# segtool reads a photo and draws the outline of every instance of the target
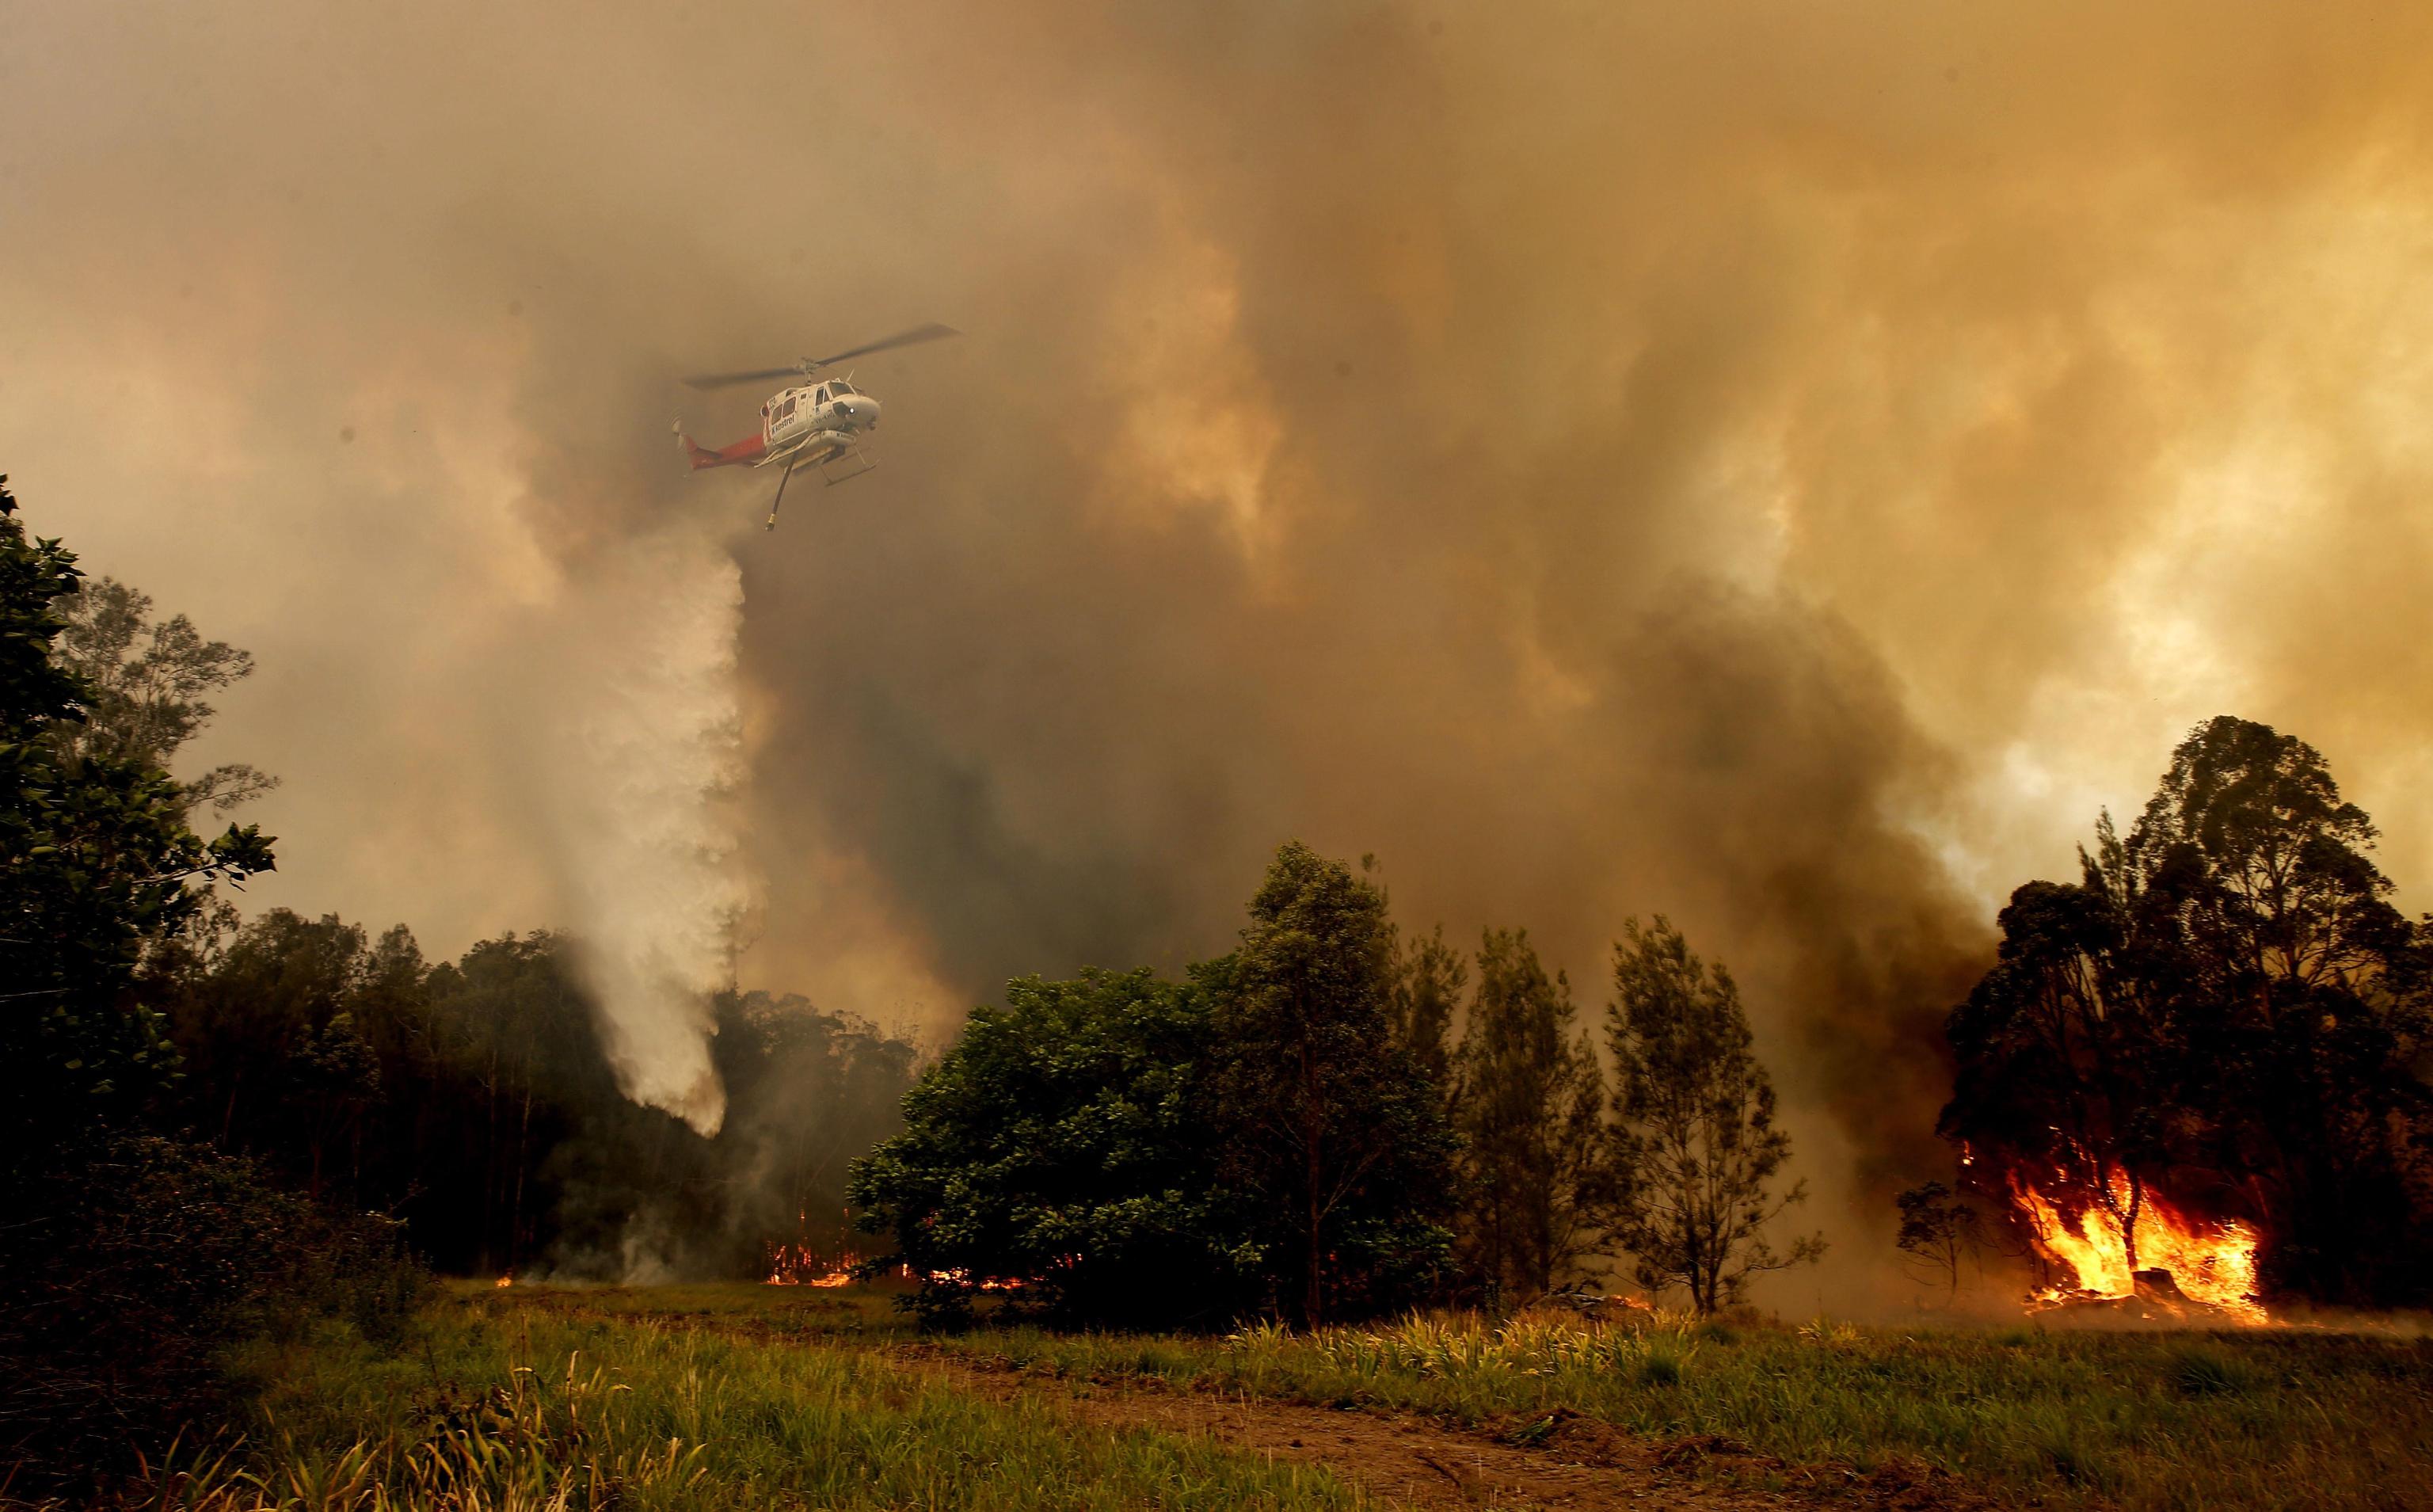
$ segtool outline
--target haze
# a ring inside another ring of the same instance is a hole
[[[2383,862],[2415,909],[2433,854],[2427,654],[2433,646],[2433,14],[2387,6],[1972,4],[955,6],[869,7],[15,7],[0,22],[0,460],[35,527],[260,658],[201,750],[285,779],[249,816],[280,837],[280,870],[247,902],[412,925],[434,954],[507,928],[582,928],[630,1001],[620,1040],[637,1096],[710,1120],[685,1003],[741,948],[740,979],[941,1034],[1008,976],[1215,954],[1279,840],[1377,857],[1406,926],[1526,925],[1595,1014],[1620,921],[1662,910],[1742,976],[1830,1234],[1880,1252],[1885,1184],[1931,1164],[1939,1019],[1990,951],[1992,909],[2028,875],[2067,875],[2099,808],[2134,811],[2189,725],[2232,711],[2308,739],[2384,828]],[[771,475],[685,477],[669,417],[713,444],[751,431],[757,390],[705,400],[675,374],[776,363],[935,318],[968,334],[856,365],[888,408],[876,474],[828,492],[797,479],[778,532],[759,533]]]

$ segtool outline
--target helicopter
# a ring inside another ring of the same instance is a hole
[[[689,388],[708,390],[797,375],[806,381],[779,391],[761,406],[760,433],[723,448],[701,448],[684,431],[680,417],[672,427],[694,471],[723,467],[783,465],[784,470],[764,528],[773,532],[788,482],[797,467],[808,464],[819,469],[826,485],[843,482],[876,468],[876,461],[866,443],[879,422],[879,400],[853,386],[849,378],[814,382],[819,371],[848,359],[961,334],[951,328],[932,322],[825,357],[805,358],[791,366],[689,376],[680,381]]]

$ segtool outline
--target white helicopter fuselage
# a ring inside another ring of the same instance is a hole
[[[819,461],[841,454],[877,427],[880,402],[841,380],[801,384],[779,392],[762,406],[762,436],[766,451],[754,466]]]

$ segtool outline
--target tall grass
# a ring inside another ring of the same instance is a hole
[[[246,1440],[180,1454],[127,1488],[117,1504],[213,1512],[591,1512],[606,1508],[966,1508],[980,1512],[1158,1506],[1307,1512],[1361,1506],[1356,1495],[1324,1470],[1233,1454],[1207,1439],[1089,1426],[1039,1397],[990,1402],[851,1343],[785,1334],[760,1336],[604,1312],[580,1316],[458,1300],[430,1314],[420,1336],[400,1351],[375,1349],[341,1330],[288,1346],[259,1346],[240,1362],[259,1402]]]
[[[1269,1325],[1212,1341],[1142,1341],[1016,1331],[975,1336],[968,1344],[1057,1374],[1139,1373],[1200,1387],[1317,1402],[1422,1411],[1460,1423],[1519,1433],[1555,1409],[1570,1409],[1655,1440],[1717,1435],[1789,1461],[1872,1470],[1897,1460],[1917,1460],[1964,1476],[1983,1491],[2067,1504],[2101,1503],[2142,1509],[2433,1506],[2433,1342],[2289,1332],[2209,1334],[1876,1329],[1842,1325],[1716,1327],[1660,1314],[1608,1327],[1554,1316],[1496,1321],[1460,1314],[1296,1335]]]
[[[225,1436],[140,1477],[120,1504],[206,1512],[590,1511],[607,1507],[1046,1508],[1142,1506],[1309,1509],[1359,1506],[1358,1494],[1319,1470],[1234,1455],[1204,1439],[1091,1426],[1068,1413],[1054,1389],[987,1401],[900,1351],[913,1333],[880,1296],[740,1287],[460,1292],[430,1311],[404,1345],[374,1348],[342,1328],[242,1356],[256,1405],[241,1445]],[[1657,1440],[1721,1436],[1796,1465],[1929,1463],[2012,1504],[2153,1509],[2433,1506],[2423,1461],[2433,1439],[2433,1343],[2293,1331],[2205,1334],[1703,1324],[1686,1317],[1636,1315],[1615,1325],[1543,1315],[1501,1320],[1454,1314],[1301,1334],[1266,1325],[1221,1337],[1061,1334],[998,1327],[944,1340],[945,1347],[1054,1376],[1146,1381],[1232,1395],[1417,1412],[1532,1444],[1559,1408]]]

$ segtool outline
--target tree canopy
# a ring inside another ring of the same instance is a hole
[[[1394,954],[1380,892],[1342,864],[1287,843],[1253,900],[1240,948],[1172,983],[1144,970],[1010,983],[1004,1004],[977,1010],[961,1041],[906,1098],[906,1129],[858,1166],[852,1190],[870,1228],[894,1240],[882,1264],[906,1264],[926,1280],[921,1301],[934,1314],[956,1313],[982,1284],[1010,1283],[1064,1317],[1130,1323],[1215,1321],[1259,1304],[1309,1322],[1396,1306],[1426,1295],[1445,1265],[1452,1144],[1438,1087],[1393,1031]]]
[[[1778,1193],[1771,1184],[1790,1157],[1790,1136],[1776,1124],[1776,1096],[1770,1079],[1752,1052],[1753,1036],[1734,981],[1724,966],[1702,961],[1667,920],[1659,915],[1647,928],[1631,920],[1612,957],[1615,995],[1608,1018],[1608,1044],[1616,1068],[1615,1241],[1633,1256],[1640,1283],[1652,1287],[1681,1285],[1702,1314],[1741,1299],[1751,1277],[1762,1271],[1812,1262],[1824,1252],[1821,1236],[1798,1236],[1782,1251],[1774,1250],[1765,1232],[1770,1221],[1805,1198],[1804,1181]]]
[[[2152,1191],[2194,1213],[2249,1222],[2262,1234],[2266,1285],[2278,1292],[2347,1304],[2390,1303],[2432,1295],[2433,1096],[2418,1068],[2433,1040],[2426,988],[2425,936],[2389,902],[2393,887],[2371,858],[2376,835],[2368,815],[2342,796],[2322,755],[2300,739],[2255,722],[2222,715],[2194,729],[2174,752],[2154,795],[2125,837],[2103,817],[2078,882],[2023,884],[2001,913],[1999,960],[1948,1021],[1958,1071],[1940,1128],[1972,1153],[1968,1171],[1982,1191],[2023,1169],[2054,1177],[2118,1219],[2131,1270],[2137,1268],[2135,1215]]]

